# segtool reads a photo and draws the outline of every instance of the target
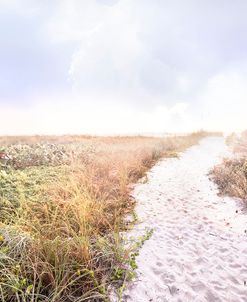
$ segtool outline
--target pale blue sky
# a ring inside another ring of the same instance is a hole
[[[229,131],[247,128],[245,118],[247,110],[247,17],[247,0],[172,0],[42,0],[0,0],[0,92],[1,134],[64,133],[122,133],[180,131],[191,131],[202,127]]]

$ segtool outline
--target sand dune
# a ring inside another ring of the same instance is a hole
[[[247,237],[245,231],[247,227],[247,215],[245,215],[243,205],[239,201],[229,198],[224,198],[217,196],[217,190],[214,184],[208,178],[207,173],[227,152],[223,138],[206,138],[201,141],[200,145],[192,147],[178,159],[164,159],[149,172],[147,183],[137,185],[133,193],[137,201],[137,213],[141,222],[137,225],[130,235],[137,236],[144,233],[145,228],[154,228],[154,233],[150,240],[146,241],[137,258],[137,279],[129,285],[123,296],[123,301],[134,302],[142,302],[151,301],[155,302],[176,301],[184,302],[189,301],[201,302],[206,301],[227,301],[232,302],[247,301]]]

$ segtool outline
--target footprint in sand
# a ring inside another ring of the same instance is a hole
[[[143,227],[136,226],[131,232],[131,236],[138,237],[146,227],[154,229],[154,234],[144,245],[137,259],[138,268],[136,281],[128,285],[122,301],[131,302],[157,302],[161,301],[204,302],[247,302],[247,237],[245,232],[247,223],[247,216],[243,215],[237,204],[231,199],[217,196],[217,187],[209,180],[208,171],[228,153],[223,138],[210,138],[202,139],[200,144],[191,148],[181,155],[180,159],[164,159],[150,171],[147,183],[137,185],[133,193],[137,201],[136,211]],[[226,221],[231,221],[231,228],[226,225]]]

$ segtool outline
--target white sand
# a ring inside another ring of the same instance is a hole
[[[245,232],[247,228],[247,216],[244,212],[243,205],[235,199],[218,197],[216,186],[210,181],[207,175],[208,171],[227,154],[226,147],[222,138],[207,138],[202,140],[199,146],[194,146],[182,155],[180,159],[164,159],[149,172],[147,183],[137,185],[133,194],[137,201],[136,213],[141,221],[130,234],[135,237],[143,234],[146,227],[154,229],[154,233],[150,240],[146,241],[137,258],[137,279],[129,285],[124,294],[123,301],[134,302],[142,302],[151,301],[155,302],[176,301],[184,302],[191,301],[197,302],[208,301],[228,301],[234,302],[247,301],[247,260],[247,236]]]

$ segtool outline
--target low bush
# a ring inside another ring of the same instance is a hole
[[[238,136],[234,133],[227,137],[226,142],[231,148],[234,154],[234,157],[225,160],[220,164],[213,169],[211,174],[213,179],[218,186],[221,194],[228,195],[234,197],[241,198],[247,201],[247,132],[243,132],[241,136]]]
[[[227,159],[221,164],[215,167],[212,172],[213,178],[217,185],[218,185],[219,189],[222,194],[240,198],[247,200],[247,159],[242,158],[240,159]]]

